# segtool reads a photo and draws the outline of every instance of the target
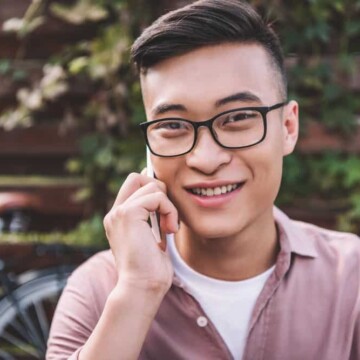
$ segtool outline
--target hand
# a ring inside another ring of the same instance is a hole
[[[177,210],[166,195],[166,185],[160,181],[141,174],[134,173],[129,175],[119,192],[112,208],[105,217],[104,222],[107,237],[114,256],[118,272],[120,286],[128,286],[148,290],[155,290],[165,294],[171,285],[173,274],[172,265],[168,256],[165,252],[165,239],[158,245],[148,222],[150,212],[156,211],[160,217],[160,230],[163,234],[176,232],[178,228],[178,217]]]

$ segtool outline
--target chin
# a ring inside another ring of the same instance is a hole
[[[227,238],[234,236],[241,232],[242,227],[238,225],[236,228],[231,226],[229,226],[229,222],[224,222],[218,223],[220,222],[203,221],[205,222],[197,222],[196,224],[192,223],[188,223],[187,226],[198,236],[202,238],[210,239],[214,239]]]

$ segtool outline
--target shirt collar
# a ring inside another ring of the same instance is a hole
[[[286,273],[290,266],[291,253],[310,258],[316,258],[318,254],[315,244],[315,239],[302,228],[301,222],[292,220],[284,213],[276,207],[274,207],[274,217],[278,230],[279,234],[280,252],[277,259],[276,264],[275,272],[278,278],[280,278]],[[180,279],[174,273],[173,284],[179,287],[184,287],[184,285]]]
[[[316,258],[318,254],[315,244],[314,238],[303,229],[301,225],[302,223],[297,221],[291,220],[278,208],[274,207],[274,217],[278,228],[279,234],[279,238],[281,250],[286,253],[292,253],[303,256],[308,257]]]

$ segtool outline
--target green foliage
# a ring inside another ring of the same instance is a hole
[[[105,184],[104,193],[113,195],[116,194],[123,181],[125,176],[131,171],[140,170],[140,165],[143,158],[144,146],[139,133],[135,134],[131,134],[125,139],[118,139],[102,134],[95,133],[83,137],[80,144],[81,150],[81,157],[73,159],[68,162],[68,169],[71,173],[84,175],[88,185],[78,196],[78,200],[89,200],[91,197],[100,195],[94,192],[101,184]]]
[[[360,158],[355,155],[348,155],[335,152],[325,152],[316,156],[312,155],[295,154],[285,158],[284,167],[282,190],[278,199],[278,204],[282,205],[295,204],[309,204],[309,201],[316,201],[323,210],[334,210],[342,212],[338,219],[338,228],[343,230],[359,232],[360,230]]]
[[[55,3],[50,5],[51,10],[54,15],[70,23],[75,24],[81,24],[88,21],[99,21],[105,19],[108,15],[107,10],[103,7],[90,0],[78,0],[74,5],[70,6],[66,6],[61,4]]]
[[[317,0],[306,2],[291,0],[284,3],[280,10],[281,20],[278,27],[285,47],[285,53],[292,54],[296,57],[296,62],[289,72],[289,85],[291,95],[301,100],[302,110],[302,120],[311,118],[322,123],[331,129],[337,130],[345,134],[350,134],[355,128],[355,116],[360,110],[360,99],[349,87],[343,85],[350,80],[356,70],[356,60],[360,50],[359,42],[360,36],[359,18],[360,14],[359,5],[352,1]]]
[[[9,60],[5,59],[1,59],[0,62],[0,75],[4,75],[8,74],[11,68],[11,64]]]
[[[27,78],[28,75],[27,72],[22,69],[17,69],[12,67],[12,62],[8,59],[0,59],[0,75],[3,76],[9,76],[13,79],[12,80],[16,82],[21,81]]]
[[[291,189],[291,193],[296,197],[305,196],[308,192],[315,193],[316,191],[316,196],[328,199],[337,199],[340,195],[345,196],[348,194],[355,194],[360,192],[360,158],[355,155],[346,155],[335,152],[326,152],[318,156],[297,154],[285,158],[283,182],[287,189],[287,191]]]
[[[44,233],[4,233],[0,234],[0,243],[45,243],[43,244],[61,243],[72,246],[91,246],[105,248],[108,246],[103,227],[102,218],[99,214],[95,214],[91,219],[82,222],[72,231],[65,233],[60,232]]]
[[[300,104],[300,118],[302,126],[301,136],[306,136],[306,122],[310,120],[321,123],[327,129],[351,141],[355,131],[359,129],[356,119],[360,111],[360,96],[349,85],[358,68],[357,64],[360,52],[360,2],[349,0],[313,0],[305,1],[289,0],[279,3],[271,0],[262,2],[252,1],[270,19],[275,18],[274,26],[279,34],[289,59],[288,73],[289,81],[289,98],[298,100]],[[334,209],[342,214],[338,219],[338,228],[360,232],[360,159],[356,154],[323,152],[317,155],[296,154],[285,158],[283,184],[278,203],[306,207],[314,199],[323,204],[324,209]]]

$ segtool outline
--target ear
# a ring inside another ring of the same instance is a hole
[[[283,155],[285,156],[292,153],[294,149],[298,139],[299,129],[299,118],[298,103],[292,99],[284,108],[283,113]]]

